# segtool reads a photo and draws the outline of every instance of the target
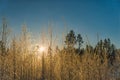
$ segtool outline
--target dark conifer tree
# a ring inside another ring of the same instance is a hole
[[[78,47],[79,45],[78,49],[80,50],[80,48],[83,42],[83,40],[80,33],[79,35],[78,33],[77,37]]]
[[[75,34],[73,30],[69,30],[71,31],[67,34],[66,38],[65,43],[67,46],[67,48],[73,48],[76,43],[76,38]]]

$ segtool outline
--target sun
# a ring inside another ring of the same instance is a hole
[[[46,48],[47,47],[41,46],[40,46],[38,51],[41,52],[45,52]]]

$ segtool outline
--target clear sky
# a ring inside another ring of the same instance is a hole
[[[120,0],[0,0],[0,19],[1,17],[0,24],[1,24],[2,17],[4,16],[6,17],[10,28],[12,28],[15,32],[16,33],[20,31],[21,29],[22,24],[25,22],[32,33],[36,34],[41,31],[42,28],[48,25],[48,22],[52,22],[55,29],[54,30],[55,35],[62,35],[62,32],[65,31],[64,23],[66,25],[66,29],[68,32],[71,28],[72,29],[77,33],[81,33],[81,34],[84,38],[85,42],[86,40],[85,34],[86,35],[87,35],[89,40],[92,45],[96,44],[97,38],[97,32],[99,35],[100,39],[109,38],[110,38],[115,45],[120,48],[120,5]]]

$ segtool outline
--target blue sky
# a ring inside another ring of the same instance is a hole
[[[119,38],[120,32],[120,1],[118,0],[0,0],[0,19],[1,17],[0,24],[1,24],[2,17],[5,16],[7,19],[9,27],[12,28],[15,33],[19,33],[21,29],[22,24],[25,22],[32,33],[36,34],[35,35],[39,33],[43,27],[47,26],[49,22],[53,22],[52,23],[54,27],[54,35],[58,35],[60,39],[61,38],[60,36],[65,30],[64,24],[65,25],[66,23],[66,31],[68,31],[71,29],[73,29],[76,33],[81,33],[81,34],[84,38],[85,42],[86,40],[85,34],[86,35],[87,35],[89,40],[92,45],[95,45],[97,40],[97,32],[99,35],[100,39],[109,38],[111,38],[112,42],[118,47],[120,48],[120,36]]]

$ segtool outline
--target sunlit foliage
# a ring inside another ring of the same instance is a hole
[[[48,49],[47,52],[41,51],[43,52],[41,52],[31,46],[35,45],[31,43],[32,40],[30,35],[28,31],[26,26],[23,26],[22,31],[20,36],[15,35],[12,39],[8,47],[3,46],[3,44],[1,40],[0,43],[0,80],[43,80],[42,77],[44,76],[44,80],[112,80],[117,79],[119,80],[120,72],[120,50],[115,48],[114,44],[109,40],[111,39],[100,40],[95,47],[94,47],[90,45],[86,45],[86,48],[82,49],[80,47],[82,46],[83,40],[80,34],[76,37],[75,33],[72,29],[66,36],[66,40],[65,41],[66,45],[62,45],[65,47],[61,49],[60,50],[58,45],[56,48],[51,47],[53,46],[47,46],[50,47],[45,49]],[[45,54],[44,55],[44,64],[43,64],[42,65],[43,61],[42,56],[39,55],[39,53]],[[4,49],[6,51],[6,55],[4,57],[2,54]],[[76,48],[75,45],[78,40],[79,48]],[[44,74],[42,72],[43,70],[41,69],[45,69],[44,70]],[[42,68],[43,66],[44,65],[44,67],[45,68]],[[37,47],[39,46],[34,46]],[[67,48],[66,46],[67,44]]]

